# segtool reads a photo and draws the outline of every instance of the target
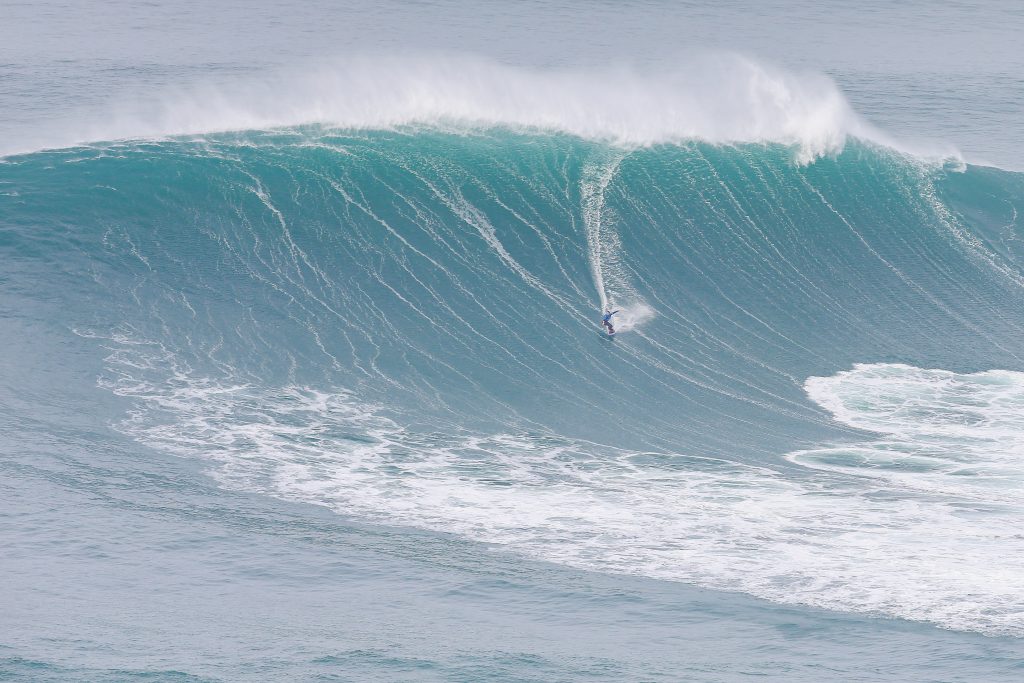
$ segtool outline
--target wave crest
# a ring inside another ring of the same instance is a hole
[[[841,151],[850,135],[892,147],[894,142],[859,118],[833,80],[821,75],[786,72],[740,56],[721,54],[690,59],[667,71],[643,73],[631,68],[535,70],[502,65],[473,57],[354,58],[299,72],[289,72],[236,83],[180,89],[150,102],[119,102],[108,117],[84,125],[78,121],[62,133],[63,145],[86,141],[192,135],[235,130],[256,130],[318,124],[348,129],[393,129],[411,125],[461,130],[494,127],[552,131],[631,147],[698,139],[713,143],[779,143],[793,146],[800,163]]]

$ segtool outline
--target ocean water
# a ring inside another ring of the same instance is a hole
[[[1012,46],[1024,24],[1020,8],[986,3],[847,7],[817,4],[463,4],[68,4],[8,3],[0,47],[0,469],[0,677],[13,680],[692,681],[1018,681],[1024,674],[1024,246],[1018,215],[1024,201],[1023,60]],[[597,324],[603,308],[618,309],[614,339]]]

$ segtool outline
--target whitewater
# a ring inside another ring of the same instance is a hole
[[[109,576],[80,595],[145,592],[131,567],[167,567],[166,594],[196,605],[198,629],[213,631],[272,592],[283,633],[307,624],[286,601],[318,609],[351,603],[359,625],[345,654],[300,654],[315,636],[261,669],[195,664],[195,680],[330,676],[335,664],[368,680],[643,678],[625,649],[588,671],[588,652],[486,655],[478,668],[459,669],[467,653],[454,640],[432,655],[429,632],[373,605],[386,594],[423,604],[396,614],[439,613],[461,600],[452,624],[488,624],[494,608],[511,621],[542,622],[551,605],[598,631],[637,604],[657,643],[698,614],[772,626],[736,644],[739,651],[797,633],[921,643],[979,663],[964,676],[1010,677],[1024,631],[1024,344],[1024,277],[1019,219],[1024,175],[973,160],[950,143],[902,139],[867,121],[830,76],[717,51],[656,68],[520,67],[477,56],[355,57],[113,100],[92,113],[54,118],[0,144],[0,234],[4,362],[4,464],[13,526],[7,572],[24,593],[41,573],[62,584],[32,558],[64,553],[68,539],[48,545],[36,537],[60,512],[28,513],[49,499],[104,512],[70,516],[76,529],[96,513],[118,541],[83,541],[83,576]],[[105,606],[79,616],[96,659],[46,654],[45,638],[74,643],[74,632],[46,635],[46,627],[0,640],[0,673],[98,679],[184,672],[168,650],[120,671],[131,638]],[[689,670],[674,662],[651,679],[735,680],[743,674],[718,661]],[[43,596],[20,603],[9,595],[7,628],[45,612]],[[156,641],[174,619],[170,601],[142,638]],[[201,616],[248,582],[254,592],[214,615]],[[772,674],[811,681],[820,671],[779,664]],[[619,309],[614,340],[599,328],[605,308]],[[239,653],[261,640],[248,626],[235,636]],[[178,566],[194,532],[204,553]],[[914,679],[931,665],[911,663],[893,678]],[[359,587],[340,597],[335,569]],[[391,632],[403,632],[402,645],[381,646]],[[183,644],[193,624],[172,630]]]

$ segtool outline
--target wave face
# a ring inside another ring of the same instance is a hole
[[[422,127],[362,131],[307,128],[89,146],[11,158],[0,166],[6,316],[49,323],[106,360],[98,384],[128,402],[108,422],[149,446],[206,462],[222,484],[323,505],[359,519],[449,532],[564,565],[677,580],[792,603],[902,617],[988,633],[1024,633],[1023,467],[1024,307],[1017,208],[1024,197],[1024,177],[989,168],[949,172],[856,140],[808,165],[795,164],[793,146],[683,142],[628,149],[571,135],[492,128],[454,132]],[[604,304],[621,310],[616,338],[603,336],[597,320]]]

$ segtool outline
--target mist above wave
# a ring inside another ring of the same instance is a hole
[[[390,129],[411,126],[470,129],[499,127],[557,132],[631,147],[698,139],[713,143],[775,143],[793,146],[800,163],[840,151],[850,136],[890,146],[898,145],[859,117],[835,83],[824,75],[787,72],[737,55],[719,54],[679,61],[673,69],[642,72],[632,68],[538,70],[503,65],[471,56],[361,57],[225,83],[181,87],[155,98],[111,102],[104,117],[64,124],[64,130],[50,134],[50,147],[90,141],[160,137],[319,124],[348,129]]]

